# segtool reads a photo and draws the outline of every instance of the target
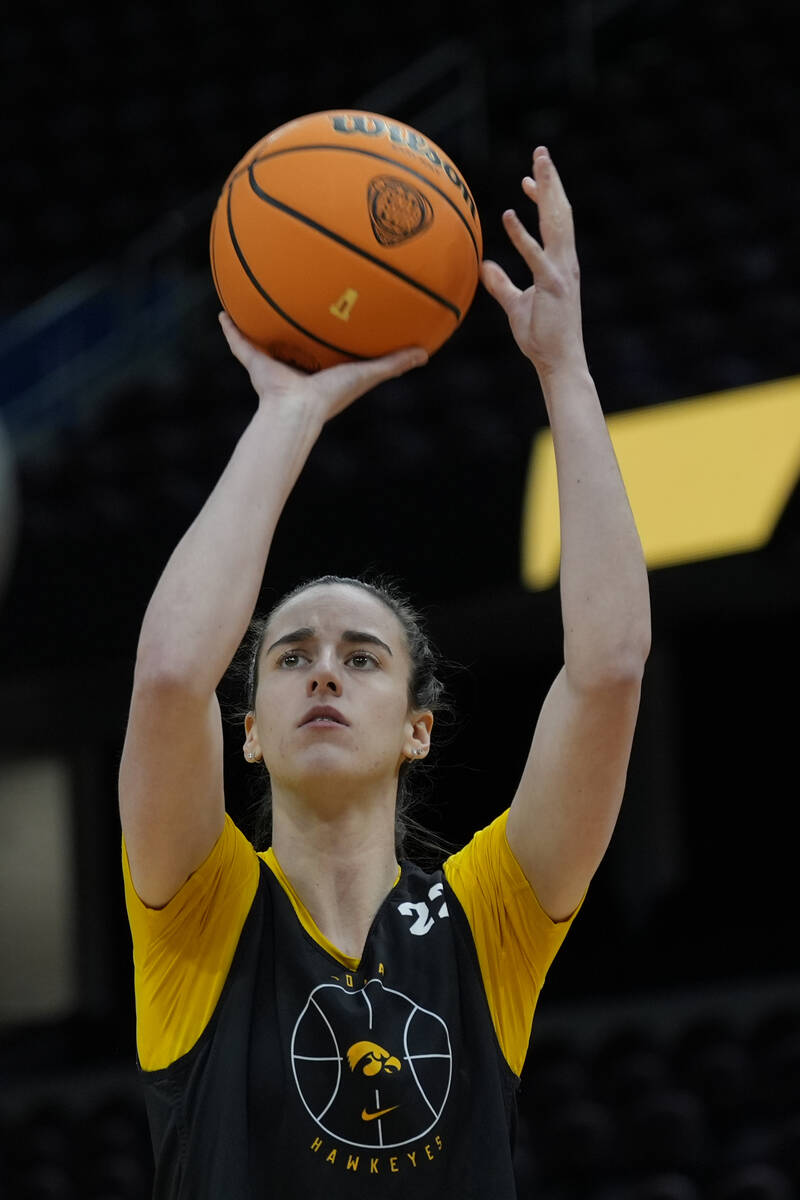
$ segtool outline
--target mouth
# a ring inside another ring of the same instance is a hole
[[[329,706],[319,706],[312,709],[300,724],[300,727],[311,725],[322,727],[346,727],[348,723],[337,710]]]

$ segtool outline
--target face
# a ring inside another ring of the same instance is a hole
[[[376,597],[357,587],[336,584],[311,587],[283,605],[270,621],[261,649],[255,713],[247,716],[245,750],[267,764],[275,791],[283,783],[298,788],[323,775],[329,781],[359,778],[380,785],[394,780],[403,761],[425,757],[433,715],[408,709],[409,659],[404,631],[397,617]]]

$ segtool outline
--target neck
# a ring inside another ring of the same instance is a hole
[[[396,786],[396,781],[381,796],[351,797],[346,806],[332,808],[310,804],[307,797],[273,786],[273,849],[282,869],[294,887],[321,932],[346,955],[360,960],[368,932],[379,907],[395,883],[398,867],[395,853],[394,830]]]

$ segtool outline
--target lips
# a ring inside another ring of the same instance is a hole
[[[349,724],[335,708],[331,706],[314,706],[300,723],[300,727],[317,720],[327,720],[335,722],[343,726],[347,726]]]

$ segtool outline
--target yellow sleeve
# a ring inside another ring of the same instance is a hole
[[[125,900],[132,937],[138,1057],[143,1070],[156,1070],[168,1065],[192,1048],[209,1022],[224,985],[244,923],[255,896],[259,874],[259,859],[251,844],[226,813],[224,829],[204,863],[193,873],[167,905],[159,909],[148,908],[134,891],[124,838],[121,845]]]
[[[466,846],[443,863],[445,876],[466,914],[472,931],[488,1001],[499,1043],[509,1066],[519,1077],[527,1054],[534,1011],[546,974],[578,910],[564,921],[555,922],[544,911],[508,844],[506,834],[507,810],[486,827],[478,832]]]

